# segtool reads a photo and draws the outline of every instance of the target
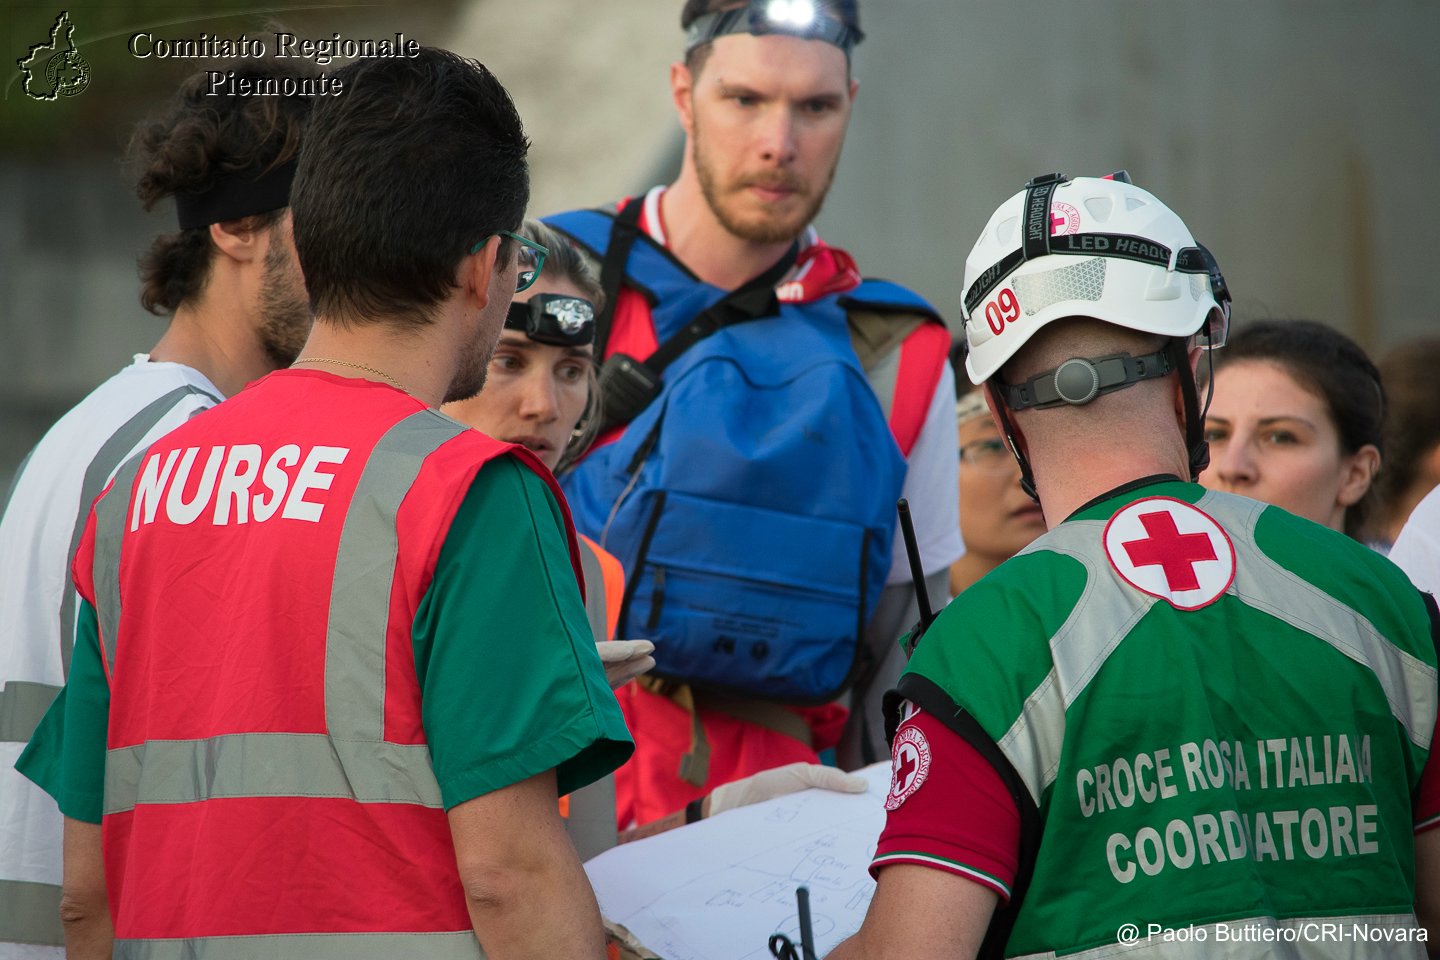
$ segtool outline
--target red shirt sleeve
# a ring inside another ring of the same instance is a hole
[[[1432,735],[1431,748],[1417,791],[1414,813],[1414,831],[1417,835],[1440,825],[1440,759],[1437,759],[1437,750],[1440,750],[1440,714],[1437,714],[1437,721],[1435,731]]]
[[[892,782],[886,801],[888,817],[870,868],[872,876],[894,863],[912,863],[952,872],[997,891],[1003,901],[1008,901],[1019,861],[1020,815],[1010,794],[997,772],[971,744],[933,716],[917,710],[899,726],[892,748]]]

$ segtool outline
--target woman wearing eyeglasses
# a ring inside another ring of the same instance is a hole
[[[957,418],[960,456],[959,475],[960,529],[966,552],[950,566],[949,583],[951,596],[956,596],[1044,533],[1046,528],[1041,508],[1021,490],[1019,468],[990,416],[981,391],[970,386],[968,377],[956,376],[957,391],[963,391],[957,400]]]

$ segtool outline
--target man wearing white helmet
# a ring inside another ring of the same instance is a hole
[[[1390,563],[1341,535],[1250,499],[1207,492],[1193,482],[1207,459],[1194,371],[1204,349],[1224,345],[1230,298],[1214,260],[1170,209],[1123,177],[1066,180],[1056,175],[1034,179],[995,212],[966,262],[966,360],[1046,517],[1049,532],[952,602],[926,631],[887,706],[894,735],[888,821],[871,868],[879,883],[863,929],[830,957],[1002,957],[1421,956],[1435,909],[1436,822],[1440,822],[1440,781],[1427,763],[1437,715],[1436,607]]]

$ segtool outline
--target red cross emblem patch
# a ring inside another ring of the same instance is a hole
[[[1227,534],[1213,518],[1190,503],[1167,497],[1152,497],[1130,504],[1111,518],[1104,531],[1104,545],[1111,565],[1124,580],[1141,591],[1160,598],[1179,610],[1197,610],[1214,602],[1230,587],[1235,573],[1235,552]]]
[[[1062,201],[1054,201],[1051,205],[1051,235],[1062,235],[1078,233],[1080,226],[1080,216],[1078,210],[1073,206]]]
[[[892,811],[898,809],[925,781],[931,765],[931,750],[924,732],[914,725],[904,727],[897,733],[892,749],[892,781],[885,803],[885,809]]]

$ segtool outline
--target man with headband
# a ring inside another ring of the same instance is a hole
[[[656,641],[657,682],[626,708],[638,754],[619,776],[641,823],[672,814],[718,786],[768,767],[815,759],[838,740],[855,693],[840,762],[850,767],[884,755],[876,692],[895,680],[902,660],[895,640],[913,621],[911,575],[898,542],[895,503],[903,493],[920,521],[920,555],[932,597],[944,595],[947,567],[961,552],[955,501],[956,456],[948,332],[925,301],[898,285],[862,279],[850,255],[821,241],[811,225],[832,182],[856,93],[849,57],[862,36],[855,2],[688,0],[681,15],[685,60],[671,67],[670,86],[687,142],[679,178],[608,210],[574,211],[550,220],[596,256],[608,305],[596,323],[604,424],[596,446],[564,481],[578,527],[619,557],[631,582],[620,631]]]
[[[310,326],[308,306],[289,231],[288,196],[310,103],[306,97],[207,97],[204,72],[188,80],[165,111],[139,126],[131,143],[139,198],[147,211],[168,197],[175,200],[179,231],[158,236],[141,259],[141,302],[148,311],[169,317],[167,329],[153,348],[82,400],[45,435],[19,471],[0,526],[0,753],[0,957],[60,957],[61,818],[53,801],[11,768],[69,671],[76,606],[68,570],[90,505],[125,459],[191,417],[294,358]],[[305,76],[295,67],[248,61],[238,70],[255,79]]]
[[[628,757],[632,747],[584,618],[573,529],[555,480],[529,450],[470,431],[437,408],[480,391],[512,297],[539,276],[547,250],[517,233],[529,194],[528,141],[510,95],[483,65],[433,47],[407,58],[360,59],[340,70],[346,94],[315,102],[291,196],[294,238],[315,318],[299,358],[161,438],[123,466],[90,513],[73,568],[81,603],[60,744],[51,739],[52,707],[20,763],[61,763],[67,903],[84,903],[85,920],[66,931],[102,952],[112,937],[119,956],[432,958],[603,957],[601,917],[554,800],[607,774]],[[104,799],[71,795],[70,773],[91,774],[99,755]]]

